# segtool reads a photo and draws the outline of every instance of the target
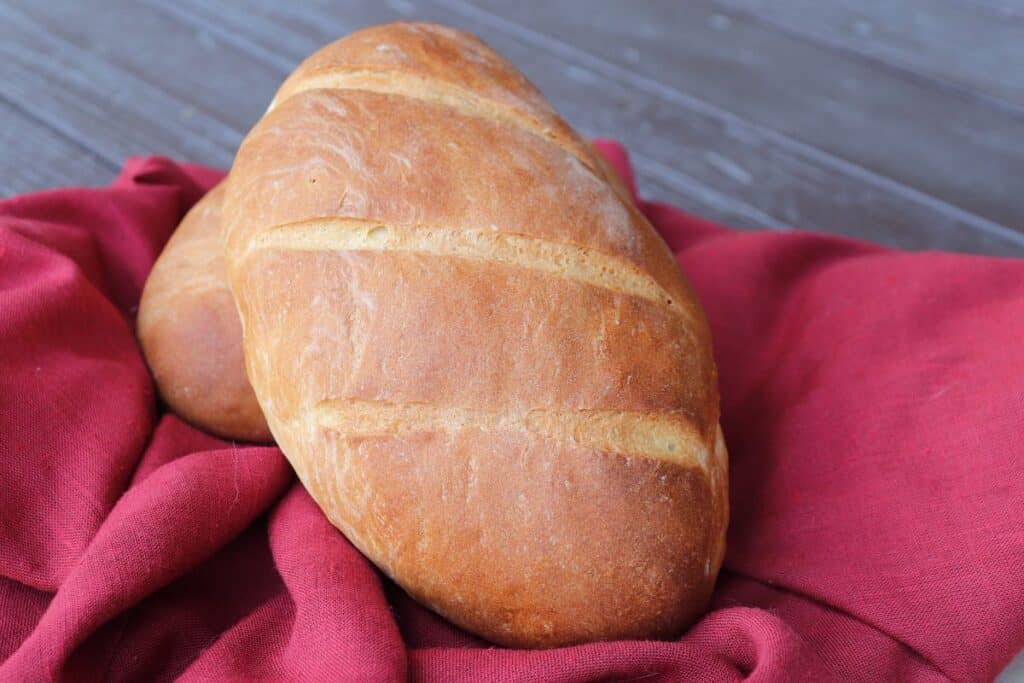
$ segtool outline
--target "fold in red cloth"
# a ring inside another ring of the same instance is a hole
[[[465,634],[417,605],[386,580],[329,524],[295,480],[277,448],[236,446],[204,434],[157,409],[153,386],[133,336],[134,312],[147,271],[182,215],[221,174],[152,157],[130,161],[112,188],[50,191],[0,202],[0,680],[208,679],[601,681],[626,679],[889,680],[991,679],[1024,643],[1024,262],[938,253],[911,254],[809,233],[742,233],[720,227],[657,203],[639,204],[677,254],[709,314],[720,373],[724,427],[731,453],[732,522],[725,565],[710,613],[676,642],[617,642],[535,652],[495,649]],[[628,177],[623,150],[608,142],[601,149]]]

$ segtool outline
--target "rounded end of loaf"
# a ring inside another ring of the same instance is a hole
[[[541,591],[530,589],[535,603],[506,610],[469,612],[460,605],[437,605],[435,609],[460,625],[504,647],[539,649],[563,647],[599,641],[676,639],[706,612],[723,560],[728,519],[727,458],[720,433],[708,472],[643,459],[600,465],[594,477],[622,495],[619,501],[612,502],[620,519],[628,520],[632,529],[600,529],[581,534],[587,541],[579,568],[556,551],[553,555],[540,555],[538,570],[552,573],[558,580]],[[656,510],[655,500],[668,496],[674,500],[674,509]],[[502,605],[502,595],[484,596],[491,605]],[[563,566],[553,572],[544,560],[555,560]],[[638,474],[646,483],[636,486]],[[593,562],[604,554],[603,561]]]
[[[337,414],[337,424],[320,416],[319,423],[326,426],[318,448],[297,454],[300,477],[334,524],[414,598],[465,630],[504,647],[551,648],[597,641],[676,638],[705,612],[723,559],[728,518],[727,457],[720,431],[707,445],[673,459],[607,452],[552,442],[553,433],[535,436],[514,425],[494,427],[479,417],[461,416],[459,432],[429,433],[421,418],[404,412],[397,418],[418,423],[406,434],[352,437],[334,429],[373,417]],[[361,476],[331,480],[327,475],[343,462]]]
[[[273,440],[252,389],[245,376],[244,361],[239,351],[241,331],[229,296],[208,294],[202,300],[180,305],[177,311],[168,313],[140,306],[138,337],[147,363],[153,375],[159,394],[172,411],[193,425],[221,437],[240,441],[267,442]]]
[[[200,428],[225,438],[244,441],[267,442],[273,439],[246,374],[243,354],[241,325],[227,284],[220,253],[220,205],[224,189],[219,185],[189,212],[154,266],[143,291],[137,321],[137,337],[160,394],[173,412]]]

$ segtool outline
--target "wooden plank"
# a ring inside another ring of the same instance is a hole
[[[445,6],[509,32],[539,47],[545,46],[604,75],[676,101],[687,100],[734,114],[769,133],[781,134],[778,144],[809,147],[869,173],[893,180],[1003,225],[1024,231],[1024,194],[1019,189],[1019,178],[1024,177],[1024,118],[927,82],[882,69],[860,60],[766,27],[750,18],[705,0],[682,3],[601,3],[585,13],[559,3],[441,0]]]
[[[780,229],[784,227],[778,220],[758,209],[718,190],[696,178],[666,166],[649,157],[630,155],[639,196],[646,200],[669,203],[684,211],[739,229]]]
[[[996,679],[996,683],[1024,683],[1024,651],[1022,651],[1007,667]]]
[[[711,149],[696,157],[677,147],[674,151],[685,159],[702,159],[691,174],[690,169],[666,165],[674,160],[670,157],[658,159],[639,154],[636,159],[642,188],[651,188],[663,198],[714,218],[743,226],[761,226],[783,222],[759,208],[733,198],[730,188],[722,188],[704,181],[709,171],[726,179],[743,181],[745,171],[718,150]],[[73,29],[63,29],[80,48],[87,49],[92,45],[109,45],[101,57],[127,64],[150,79],[159,79],[160,87],[171,92],[183,93],[200,88],[194,77],[198,70],[196,63],[183,63],[172,53],[176,43],[188,45],[188,33],[182,33],[182,26],[164,22],[153,23],[152,17],[141,16],[129,7],[122,14],[126,25],[116,28],[119,33],[143,21],[148,28],[147,34],[156,36],[147,52],[147,41],[112,41]],[[270,12],[267,23],[261,24],[270,43],[291,52],[289,57],[274,56],[266,60],[270,65],[261,67],[243,52],[230,49],[238,46],[236,39],[229,45],[217,45],[216,54],[202,55],[211,62],[206,72],[214,82],[230,81],[230,75],[246,68],[262,75],[243,88],[243,98],[256,92],[269,92],[274,86],[261,86],[262,79],[278,78],[275,74],[286,70],[284,65],[296,62],[319,44],[366,21],[350,21],[349,25],[330,29],[331,34],[311,40],[293,32],[282,32],[280,26],[305,27],[306,34],[315,26],[324,26],[324,17],[278,16]],[[551,83],[550,90],[565,91],[564,82],[578,83],[578,87],[565,94],[566,101],[585,113],[594,112],[601,116],[617,109],[628,109],[633,96],[628,92],[617,101],[585,104],[591,88],[584,71],[577,68],[570,73],[573,78],[562,78]],[[214,108],[214,113],[223,121],[236,115],[235,126],[262,109],[261,96],[251,95],[236,111],[233,94],[209,89],[198,98],[203,107]],[[876,239],[906,246],[930,245],[951,248],[977,249],[967,241],[942,238],[935,242],[925,242],[912,230],[904,236],[899,221],[880,222]],[[625,120],[623,130],[639,130],[650,148],[651,121],[635,118]],[[782,204],[787,218],[796,218],[795,204],[787,200]],[[209,43],[223,38],[200,31],[197,40]],[[549,60],[541,64],[540,73],[560,73]],[[694,130],[688,137],[697,140],[708,139],[707,130]],[[584,130],[590,127],[594,133],[608,131],[607,126],[584,123]],[[63,24],[88,27],[95,24],[76,18]],[[736,152],[741,157],[751,140],[742,138]],[[183,84],[170,79],[168,75],[180,75],[191,79]],[[326,25],[337,27],[338,18],[332,15]],[[373,17],[370,21],[387,20],[393,16]],[[831,207],[825,207],[829,217],[837,214]],[[160,36],[170,36],[168,43],[161,42]],[[664,145],[657,143],[655,151],[660,152]],[[286,35],[292,46],[281,42]],[[226,70],[228,75],[220,76],[218,69]],[[670,183],[662,180],[666,175],[672,176]],[[993,250],[991,246],[981,245],[980,249]]]
[[[728,114],[658,97],[626,83],[615,82],[568,59],[561,52],[511,36],[491,25],[427,2],[414,7],[400,6],[406,16],[455,24],[478,33],[517,64],[545,91],[563,114],[586,134],[614,136],[625,141],[633,156],[643,189],[673,188],[678,197],[670,199],[710,218],[749,227],[786,224],[870,239],[895,246],[1013,254],[1024,254],[1020,235],[912,191],[892,187],[887,181],[832,163],[821,163],[820,155],[777,143],[777,138]],[[321,45],[360,26],[393,18],[391,8],[336,5],[327,10],[305,7],[299,10],[268,2],[250,3],[244,11],[225,4],[213,5],[197,0],[187,0],[174,4],[189,19],[245,42],[247,51],[298,60]]]
[[[27,115],[11,103],[0,99],[0,150],[0,199],[17,194],[70,185],[106,185],[116,176],[117,165],[53,131]]]
[[[545,54],[534,60],[531,47],[501,34],[502,49],[534,76],[571,120],[589,134],[612,134],[624,139],[633,151],[642,190],[715,219],[750,228],[781,224],[810,225],[829,231],[860,235],[895,245],[1005,252],[999,237],[976,242],[970,234],[970,219],[932,215],[936,211],[905,211],[878,192],[797,157],[778,155],[771,142],[759,138],[757,131],[686,111],[682,127],[676,123],[680,108],[656,102],[641,90],[610,88],[603,77]],[[88,69],[101,72],[114,62],[114,79],[131,70],[129,82],[156,83],[172,110],[176,108],[186,120],[196,115],[195,106],[186,103],[188,92],[204,112],[209,111],[237,137],[262,108],[265,96],[285,71],[321,43],[367,23],[392,19],[409,9],[400,4],[382,11],[356,8],[344,14],[315,10],[280,14],[264,6],[265,21],[252,23],[268,42],[264,46],[212,24],[206,28],[159,20],[128,5],[106,22],[89,21],[103,8],[84,5],[79,14],[40,15],[41,7],[28,8],[47,33],[62,32],[74,60],[85,54]],[[129,153],[168,152],[153,144],[166,134],[150,135],[127,152],[123,138],[110,131],[133,130],[136,122],[116,111],[101,113],[111,124],[98,141],[118,159]],[[93,78],[84,105],[56,87],[59,107],[43,107],[47,116],[69,110],[73,133],[78,108],[94,111],[113,89],[100,78]],[[229,150],[213,148],[194,158],[212,163],[227,163]],[[459,24],[460,16],[434,6],[431,18]],[[468,28],[487,35],[488,25],[469,22]],[[96,144],[95,125],[90,134],[87,144]],[[834,194],[842,200],[839,210],[830,200]],[[292,44],[280,44],[285,35]],[[23,21],[21,31],[30,36]]]
[[[989,13],[998,18],[1014,21],[1024,22],[1024,8],[1019,0],[959,0],[957,1],[976,10]]]
[[[165,13],[137,3],[123,3],[117,12],[110,12],[108,0],[78,0],[73,3],[40,3],[29,0],[18,0],[19,10],[47,28],[51,35],[125,73],[130,73],[174,99],[177,107],[194,115],[195,111],[208,112],[230,129],[232,141],[248,130],[263,113],[276,88],[294,65],[269,65],[223,43],[219,37],[207,31],[184,23]],[[101,15],[104,21],[95,21]]]
[[[761,21],[818,42],[852,52],[872,61],[884,63],[976,93],[980,93],[1024,111],[1024,26],[969,6],[947,0],[916,0],[912,3],[895,3],[888,0],[835,0],[825,3],[812,0],[791,0],[781,3],[764,0],[717,0],[721,5],[748,13]]]
[[[11,4],[0,4],[0,80],[4,85],[4,96],[20,105],[45,125],[103,157],[120,161],[129,156],[155,153],[217,165],[227,165],[241,134],[205,112],[173,98],[163,91],[123,69],[116,68],[96,54],[76,47],[55,35],[51,28],[30,17]]]

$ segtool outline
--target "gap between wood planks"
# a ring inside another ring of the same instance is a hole
[[[867,3],[844,0],[823,3],[806,0],[773,5],[766,12],[764,0],[714,0],[715,4],[738,15],[807,43],[841,53],[866,63],[956,94],[969,100],[977,99],[1012,116],[1024,117],[1024,74],[1013,68],[1024,61],[1024,31],[989,16],[986,12],[941,0],[917,0],[914,6],[879,2]],[[907,23],[913,22],[918,12],[931,13],[932,32]],[[996,30],[1020,32],[1019,38],[989,35]],[[958,49],[950,49],[954,36],[964,36]],[[990,52],[979,62],[977,52],[986,46]],[[883,11],[889,12],[889,17],[873,15]],[[982,46],[983,36],[988,36],[990,43]],[[973,52],[965,58],[964,50]],[[937,67],[929,62],[943,62]]]

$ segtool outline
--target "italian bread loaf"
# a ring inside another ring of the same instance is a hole
[[[365,29],[316,52],[284,82],[268,112],[247,136],[236,158],[224,206],[225,262],[241,318],[248,374],[274,436],[313,498],[351,542],[416,599],[469,631],[508,646],[547,647],[594,640],[675,636],[704,610],[722,562],[727,515],[727,455],[720,429],[716,373],[705,316],[667,248],[595,155],[515,69],[472,35],[435,25],[401,23]]]
[[[222,256],[220,219],[224,188],[222,183],[212,190],[186,215],[154,265],[143,290],[137,320],[137,335],[160,394],[172,410],[188,421],[206,430],[227,438],[249,441],[268,441],[272,438],[247,377],[241,343],[241,327],[228,284]]]

